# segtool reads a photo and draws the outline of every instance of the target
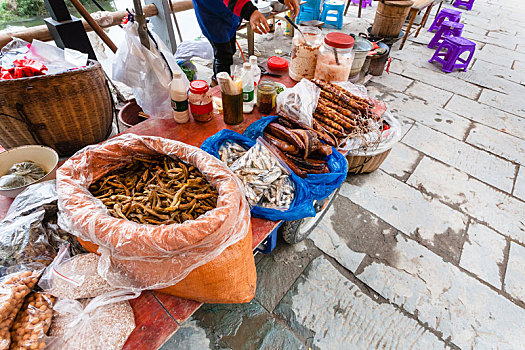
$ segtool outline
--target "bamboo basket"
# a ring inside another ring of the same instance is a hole
[[[348,166],[348,172],[354,174],[369,173],[374,171],[378,169],[390,153],[391,149],[389,149],[384,152],[376,155],[370,156],[347,156]]]
[[[82,68],[57,74],[9,80],[0,81],[0,144],[7,149],[29,144],[39,144],[51,147],[57,151],[60,156],[68,156],[87,145],[97,143],[109,137],[112,129],[113,107],[113,100],[103,71],[100,63],[90,60],[87,66]]]

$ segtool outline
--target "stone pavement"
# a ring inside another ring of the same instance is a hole
[[[427,63],[433,52],[425,46],[433,35],[424,30],[417,39],[412,37],[402,51],[395,49],[389,74],[373,78],[367,87],[370,95],[387,103],[391,111],[403,124],[403,136],[379,171],[367,175],[349,176],[321,222],[307,240],[293,246],[281,242],[271,255],[257,257],[258,284],[257,295],[251,303],[240,305],[206,305],[198,311],[162,349],[364,349],[388,348],[401,349],[525,349],[525,44],[525,4],[520,0],[477,0],[472,11],[463,11],[464,36],[476,42],[478,47],[468,72],[441,73],[440,66]],[[345,21],[345,29],[362,31],[372,22],[376,4],[364,10],[365,19],[357,21],[353,7]]]

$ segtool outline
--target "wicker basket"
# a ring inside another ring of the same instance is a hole
[[[110,135],[112,124],[113,102],[105,76],[100,63],[90,60],[86,67],[57,74],[11,80],[0,81],[0,144],[7,149],[23,145],[32,144],[46,145],[53,148],[62,156],[68,156],[87,145],[97,143],[105,139]]]
[[[367,173],[377,170],[387,157],[392,149],[388,149],[388,150],[382,153],[372,156],[347,156],[348,166],[348,172],[356,174]]]

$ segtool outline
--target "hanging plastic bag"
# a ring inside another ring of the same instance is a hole
[[[59,300],[55,305],[53,322],[49,331],[50,339],[47,343],[46,349],[105,350],[120,350],[135,327],[134,314],[128,300],[137,298],[141,292],[126,290],[117,290],[83,302],[75,300]]]
[[[318,100],[320,95],[320,88],[310,81],[306,79],[303,79],[292,88],[289,88],[285,90],[278,95],[276,100],[277,108],[276,107],[277,114],[283,114],[291,117],[311,127],[312,127],[313,115],[314,112],[317,107]]]
[[[346,158],[334,148],[332,148],[332,153],[325,158],[328,168],[331,172],[324,174],[307,174],[306,178],[303,180],[308,186],[310,192],[313,199],[317,200],[321,200],[329,196],[334,191],[341,186],[347,176],[347,168],[348,164]],[[253,140],[263,135],[263,132],[267,125],[274,121],[279,117],[275,116],[267,116],[269,117],[264,117],[248,126],[243,135]]]
[[[138,34],[138,22],[129,22],[124,25],[125,35],[124,42],[119,45],[112,67],[112,76],[114,80],[121,82],[127,85],[131,88],[139,106],[141,106],[144,112],[153,117],[161,117],[171,116],[172,111],[171,106],[171,101],[169,93],[169,85],[172,79],[172,72],[177,70],[182,71],[173,55],[156,34],[152,32],[155,42],[150,39],[150,50],[146,49],[141,43]],[[188,88],[189,83],[185,75],[183,75],[185,82]]]

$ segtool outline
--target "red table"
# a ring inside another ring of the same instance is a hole
[[[127,350],[144,349],[156,349],[163,345],[196,310],[200,307],[202,303],[177,297],[154,291],[144,291],[139,298],[130,301],[134,312],[136,327],[123,348]],[[192,120],[185,124],[177,124],[172,118],[152,119],[145,121],[125,131],[125,133],[131,133],[139,135],[158,136],[184,142],[191,145],[200,146],[205,139],[219,131],[226,128],[242,133],[251,123],[261,118],[261,114],[255,108],[253,113],[244,115],[244,122],[234,126],[228,125],[223,122],[222,116],[216,115],[212,121],[205,123],[197,123]],[[253,250],[273,231],[279,227],[280,223],[264,219],[252,218],[253,244]],[[12,200],[0,195],[0,219],[4,217]],[[282,78],[262,78],[279,81],[289,87],[295,86],[295,82],[290,79],[286,73]],[[217,86],[211,90],[215,96],[221,94]]]

